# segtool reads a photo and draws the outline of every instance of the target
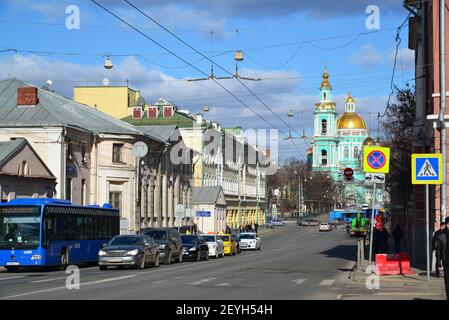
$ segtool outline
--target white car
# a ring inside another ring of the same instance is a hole
[[[319,230],[320,231],[331,231],[332,229],[329,223],[320,223]]]
[[[240,234],[240,246],[241,250],[260,250],[261,248],[261,240],[257,235],[256,233],[252,232],[245,232]]]
[[[218,258],[219,257],[223,257],[224,255],[224,244],[222,240],[217,235],[213,234],[202,234],[201,237],[202,238],[207,242],[209,250],[209,256],[212,257]]]

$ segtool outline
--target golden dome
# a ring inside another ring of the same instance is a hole
[[[337,119],[337,129],[366,129],[366,125],[364,120],[360,115],[355,112],[345,112],[344,114]]]
[[[346,102],[349,103],[355,103],[355,101],[351,93],[352,92],[349,92]]]
[[[370,137],[368,137],[363,141],[363,145],[366,146],[375,146],[376,144],[375,140]]]
[[[321,84],[321,88],[331,88],[330,83],[328,79],[329,77],[329,73],[328,75],[327,70],[326,68],[322,76],[323,78],[323,80]]]

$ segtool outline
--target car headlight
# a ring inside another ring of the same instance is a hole
[[[106,251],[100,250],[98,253],[99,256],[106,256],[107,255]]]
[[[138,249],[133,249],[135,250],[128,251],[127,254],[128,255],[137,255],[139,251]]]
[[[188,250],[190,251],[196,251],[197,249],[197,247],[193,247]]]

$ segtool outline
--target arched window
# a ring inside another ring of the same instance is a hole
[[[322,150],[321,153],[321,164],[323,165],[327,165],[327,152],[326,150]]]
[[[359,150],[357,146],[355,146],[354,149],[354,158],[358,158],[359,154]]]
[[[327,95],[325,91],[323,94],[323,100],[326,101]]]
[[[344,148],[344,158],[349,158],[349,149],[346,145]]]
[[[321,123],[321,135],[327,135],[327,120],[322,120]]]
[[[29,175],[29,174],[28,170],[29,171],[27,162],[26,161],[22,161],[21,166],[20,164],[18,172],[19,176],[24,176]]]

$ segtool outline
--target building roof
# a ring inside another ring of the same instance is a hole
[[[31,127],[54,126],[72,127],[98,134],[102,133],[117,134],[145,135],[152,139],[163,142],[158,136],[151,136],[147,133],[143,133],[136,127],[92,108],[88,106],[74,101],[49,90],[38,88],[38,93],[39,101],[37,105],[27,107],[17,106],[17,89],[21,87],[37,87],[14,78],[0,81],[0,127]]]
[[[223,191],[221,186],[207,186],[205,187],[194,187],[193,190],[193,202],[196,204],[213,204],[217,203],[218,200],[220,195]]]
[[[38,155],[34,149],[25,138],[14,138],[7,141],[0,141],[0,167],[3,167],[7,162],[12,160],[17,153],[25,147],[28,146],[36,158],[35,160],[39,161],[44,168],[48,174],[48,178],[56,178],[51,171]]]
[[[337,120],[337,129],[366,129],[366,124],[364,120],[360,115],[355,112],[345,112],[344,114],[340,116]]]
[[[151,126],[139,126],[139,129],[143,132],[148,132],[148,133],[159,137],[166,142],[169,142],[175,130],[177,130],[177,126],[175,125],[153,125]]]

